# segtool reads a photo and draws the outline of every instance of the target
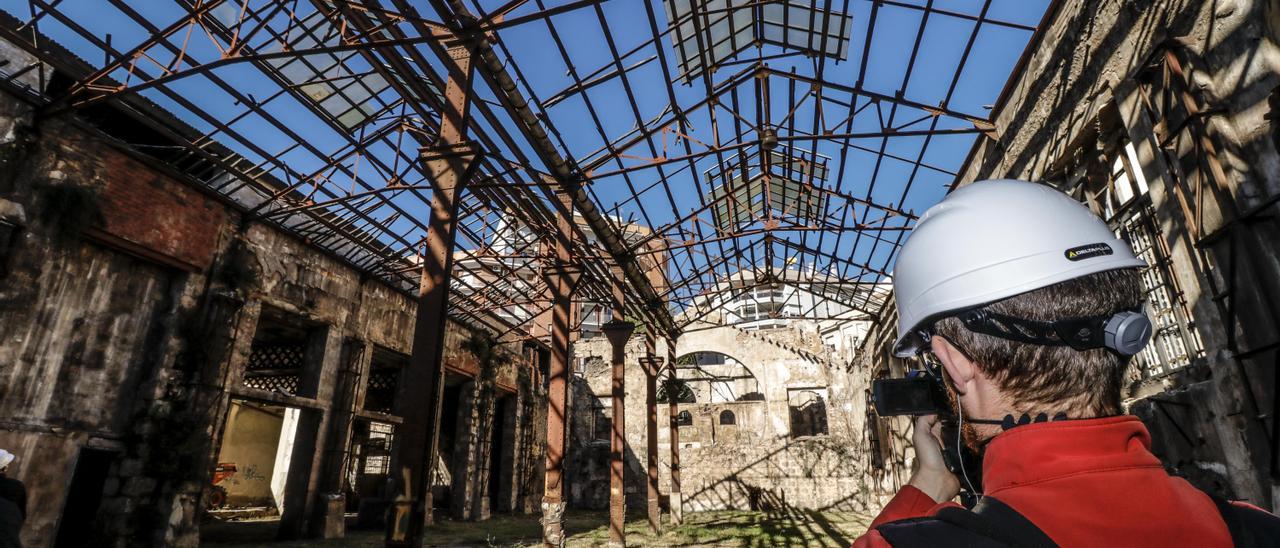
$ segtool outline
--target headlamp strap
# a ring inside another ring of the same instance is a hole
[[[1106,328],[1113,315],[1043,321],[1024,319],[1006,315],[982,308],[962,312],[957,316],[967,329],[974,332],[1014,341],[1045,346],[1069,346],[1076,350],[1084,350],[1107,347]]]

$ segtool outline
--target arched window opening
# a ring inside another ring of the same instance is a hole
[[[693,423],[692,415],[687,411],[681,411],[677,416],[677,426],[691,426]]]
[[[736,425],[736,417],[733,411],[725,410],[720,413],[719,418],[719,423],[722,425]]]

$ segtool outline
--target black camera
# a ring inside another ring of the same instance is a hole
[[[912,372],[916,374],[904,378],[878,379],[872,382],[872,398],[877,414],[882,417],[912,415],[912,416],[951,413],[941,379],[924,372]]]
[[[940,371],[912,371],[904,378],[893,378],[877,379],[872,382],[872,402],[879,417],[937,415],[941,424],[941,448],[947,468],[961,480],[961,501],[967,507],[973,507],[981,490],[981,455],[961,444],[960,418],[950,404]]]

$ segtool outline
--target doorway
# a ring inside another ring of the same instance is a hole
[[[58,548],[77,548],[96,545],[97,536],[101,528],[96,519],[110,467],[118,454],[113,451],[100,450],[85,447],[80,450],[60,520],[56,540],[54,546]]]

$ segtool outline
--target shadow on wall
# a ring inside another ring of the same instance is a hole
[[[610,435],[612,428],[612,403],[595,395],[586,380],[575,376],[571,382],[570,434],[569,445],[571,449],[564,464],[568,503],[572,508],[600,510],[609,508],[610,486]],[[647,498],[646,481],[647,473],[644,465],[636,455],[630,443],[624,443],[623,461],[626,503],[629,508],[645,508]]]
[[[840,437],[822,435],[797,438],[782,438],[770,443],[737,445],[730,448],[709,447],[686,450],[682,456],[686,471],[697,470],[699,474],[685,473],[685,503],[690,511],[729,509],[771,512],[792,512],[802,510],[866,511],[871,488],[866,473],[865,454],[856,450],[856,441]],[[710,475],[713,470],[724,470],[722,474]]]

